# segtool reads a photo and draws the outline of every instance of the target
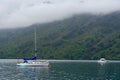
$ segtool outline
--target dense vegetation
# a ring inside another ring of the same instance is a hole
[[[120,59],[120,12],[115,12],[110,14],[104,15],[95,15],[87,14],[77,15],[67,19],[50,23],[42,24],[38,24],[32,25],[28,27],[19,29],[10,29],[0,30],[0,58],[17,58],[30,57],[34,56],[34,27],[38,28],[37,29],[37,46],[38,52],[37,57],[43,59],[99,59],[100,57],[104,57],[108,59]]]

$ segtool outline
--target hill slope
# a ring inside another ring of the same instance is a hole
[[[63,20],[50,23],[42,24],[36,24],[26,28],[16,29],[1,30],[0,33],[0,58],[15,58],[32,57],[34,52],[34,35],[33,28],[36,27],[37,27],[37,36],[38,58],[51,59],[99,59],[100,57],[104,57],[108,59],[120,59],[120,21],[120,12],[115,12],[110,14],[104,15],[91,15],[89,14],[77,15],[73,17]]]

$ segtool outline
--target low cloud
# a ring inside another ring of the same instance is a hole
[[[0,28],[14,28],[28,26],[37,23],[44,23],[62,19],[67,18],[73,15],[78,14],[84,13],[101,14],[101,13],[105,14],[116,11],[120,10],[120,0],[0,0]]]

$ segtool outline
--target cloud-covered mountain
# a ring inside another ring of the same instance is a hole
[[[14,28],[28,26],[37,23],[42,23],[51,22],[57,20],[62,20],[66,18],[71,17],[71,16],[83,13],[101,14],[105,14],[120,10],[120,0],[0,0],[0,28]]]

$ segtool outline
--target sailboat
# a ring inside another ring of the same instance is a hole
[[[35,43],[35,54],[33,58],[23,58],[23,62],[19,62],[18,60],[17,65],[20,66],[34,66],[45,67],[49,67],[50,63],[49,62],[45,60],[43,61],[44,60],[40,61],[37,61],[37,49],[36,42],[37,44],[36,39],[36,26],[34,29]]]

